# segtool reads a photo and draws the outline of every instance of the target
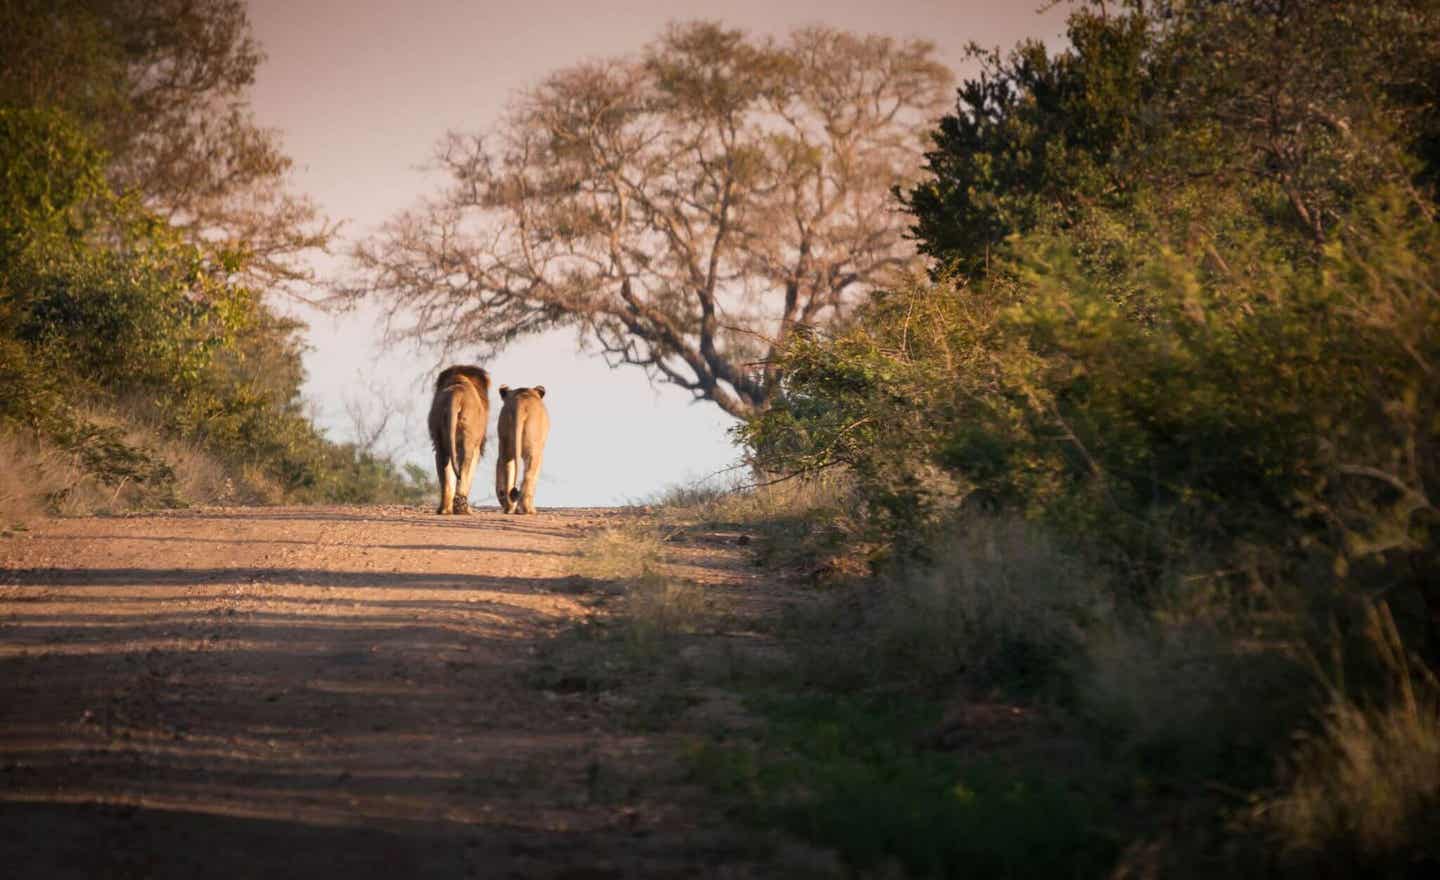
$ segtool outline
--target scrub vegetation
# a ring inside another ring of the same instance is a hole
[[[254,125],[245,97],[260,59],[241,2],[9,2],[0,13],[0,222],[0,442],[9,454],[0,494],[0,524],[7,527],[44,512],[72,513],[187,504],[409,500],[424,495],[428,479],[354,445],[332,443],[311,423],[300,398],[303,325],[282,316],[265,298],[300,291],[309,280],[303,254],[326,245],[334,229],[284,187],[289,164],[272,133]]]
[[[757,827],[782,827],[838,852],[862,876],[1417,876],[1440,868],[1440,731],[1435,674],[1440,656],[1440,565],[1435,498],[1440,482],[1440,239],[1435,186],[1440,177],[1440,7],[1431,2],[1077,4],[1063,50],[1027,42],[1008,52],[974,51],[982,72],[961,84],[955,109],[935,130],[920,183],[897,191],[932,269],[878,289],[842,326],[795,335],[772,366],[781,390],[738,431],[767,487],[747,495],[675,491],[661,520],[746,528],[762,565],[810,595],[769,625],[786,662],[732,685],[763,725],[696,738],[694,768]],[[796,491],[790,508],[772,506],[776,491],[799,485],[834,489],[823,502]]]

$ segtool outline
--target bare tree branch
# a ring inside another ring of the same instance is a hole
[[[861,291],[916,258],[889,193],[918,167],[925,132],[945,105],[951,78],[928,44],[859,36],[819,27],[796,31],[787,42],[755,39],[708,22],[674,26],[637,56],[590,63],[555,72],[515,101],[500,124],[483,136],[453,133],[437,147],[436,160],[451,182],[437,197],[390,221],[377,236],[354,249],[357,279],[336,293],[343,299],[376,298],[388,307],[398,337],[492,353],[522,335],[566,325],[597,345],[612,366],[640,366],[652,380],[674,384],[740,418],[765,408],[781,382],[772,365],[795,329],[842,318]]]

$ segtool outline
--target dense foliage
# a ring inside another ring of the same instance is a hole
[[[1053,56],[1034,43],[1005,58],[987,55],[985,74],[961,87],[957,112],[941,122],[924,182],[906,195],[922,247],[936,259],[936,274],[877,294],[848,334],[811,338],[789,348],[786,402],[747,428],[762,463],[784,469],[846,464],[859,475],[876,522],[901,545],[922,543],[925,525],[965,504],[1007,508],[1050,521],[1091,547],[1142,592],[1177,568],[1241,579],[1295,576],[1298,567],[1317,566],[1343,581],[1352,568],[1414,584],[1440,615],[1434,533],[1440,405],[1433,368],[1440,353],[1440,240],[1433,199],[1435,94],[1440,9],[1429,3],[1136,4],[1123,16],[1083,8],[1071,18],[1071,47]]]
[[[111,22],[109,5],[74,3],[57,8],[23,4],[6,7],[7,70],[0,80],[0,343],[0,430],[10,449],[39,448],[29,465],[43,471],[49,450],[58,450],[68,477],[50,482],[36,474],[10,481],[39,488],[53,508],[86,486],[102,486],[115,502],[176,504],[191,500],[375,500],[413,497],[424,483],[360,449],[329,442],[311,425],[301,406],[300,324],[279,317],[245,281],[263,256],[235,236],[209,234],[229,227],[217,219],[202,230],[175,218],[200,215],[176,201],[178,192],[135,176],[142,165],[159,176],[156,141],[133,128],[136,98],[109,93],[152,81],[156,66],[199,78],[192,86],[215,100],[208,105],[177,79],[170,112],[188,116],[236,95],[254,71],[251,63],[224,76],[202,77],[200,57],[221,65],[248,44],[248,27],[230,3],[186,7],[202,21],[174,29],[141,16],[127,26],[134,30],[144,21],[164,32],[148,43],[150,55],[125,41],[136,35]],[[216,205],[233,198],[255,208],[251,184],[279,185],[277,175],[258,168],[232,175],[208,169],[231,183],[208,188]],[[178,473],[166,443],[206,458],[208,490],[194,492],[195,475]],[[21,61],[63,56],[66,62],[46,76]],[[147,100],[164,104],[166,91],[155,85]],[[219,164],[237,161],[234,151],[217,150]]]
[[[1440,234],[1435,186],[1440,169],[1440,5],[1431,0],[1136,2],[1083,4],[1071,15],[1068,47],[1055,53],[1034,42],[1006,54],[977,52],[983,72],[960,87],[956,110],[937,127],[922,183],[900,194],[932,271],[875,293],[843,333],[804,335],[785,351],[783,399],[743,428],[758,466],[781,474],[840,468],[853,478],[892,593],[857,620],[857,640],[886,625],[886,608],[921,608],[935,635],[923,642],[902,627],[915,669],[946,655],[931,645],[973,645],[976,628],[1014,635],[1016,603],[1055,593],[1026,612],[1051,622],[1060,639],[1025,624],[1022,637],[1049,646],[1061,698],[1113,744],[1134,748],[1115,772],[1254,794],[1211,829],[1256,828],[1302,877],[1324,866],[1342,876],[1401,876],[1433,860],[1440,773],[1440,727],[1433,712],[1440,647],[1440,376]],[[1020,522],[1055,540],[1067,565],[1048,592],[1025,580],[985,594],[965,558],[1000,552],[974,545],[992,522]],[[946,682],[1013,688],[1019,679],[954,649]],[[864,652],[867,674],[883,667]]]

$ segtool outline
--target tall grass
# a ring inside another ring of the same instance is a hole
[[[1114,856],[1115,843],[1091,825],[1107,822],[1109,807],[1080,781],[1047,765],[1022,766],[967,748],[931,748],[949,730],[949,711],[958,692],[1062,690],[1084,663],[1086,633],[1112,616],[1098,575],[1038,528],[1021,520],[974,517],[942,533],[931,565],[892,573],[871,581],[828,587],[811,602],[796,602],[781,632],[781,646],[794,663],[745,684],[747,706],[767,719],[746,738],[718,738],[698,746],[690,757],[698,776],[735,801],[736,814],[760,828],[783,829],[836,852],[856,876],[949,877],[1097,876]],[[977,736],[1030,736],[1031,721],[1008,715],[992,729],[977,721]]]
[[[1388,679],[1382,699],[1364,700],[1348,694],[1341,683],[1333,683],[1319,729],[1299,740],[1287,770],[1287,785],[1257,800],[1253,817],[1295,866],[1337,876],[1420,876],[1421,870],[1440,870],[1440,682],[1426,665],[1406,651],[1388,607],[1382,604],[1368,609],[1365,634]]]
[[[721,481],[703,481],[669,486],[643,502],[654,510],[660,520],[667,523],[702,522],[707,524],[766,528],[801,519],[844,519],[843,513],[853,507],[851,480],[837,473],[823,473],[811,476],[752,484],[738,478]]]
[[[734,800],[738,814],[763,827],[784,828],[838,852],[854,869],[908,876],[1051,876],[1100,876],[1121,852],[1129,853],[1113,875],[1206,876],[1234,870],[1258,876],[1419,876],[1440,865],[1440,686],[1431,670],[1403,650],[1396,625],[1385,606],[1370,610],[1365,633],[1388,687],[1352,677],[1358,693],[1386,695],[1367,702],[1331,681],[1327,692],[1303,659],[1324,643],[1312,622],[1337,607],[1317,591],[1256,586],[1241,593],[1181,579],[1146,590],[1143,604],[1114,575],[1040,524],[1010,516],[967,514],[926,536],[928,561],[826,589],[792,604],[779,630],[782,661],[763,678],[729,681],[766,721],[746,736],[709,740],[693,755],[696,772]],[[844,484],[817,487],[797,481],[752,493],[679,493],[649,521],[593,536],[580,566],[624,582],[621,632],[636,669],[658,669],[677,635],[700,628],[709,614],[703,592],[666,575],[666,543],[689,529],[755,534],[762,558],[780,575],[791,561],[764,552],[771,539],[801,546],[829,511],[845,511]],[[1017,707],[1017,726],[986,728],[988,715],[959,711],[976,696],[982,703]],[[1296,733],[1318,707],[1321,721],[1297,741]]]
[[[1064,674],[1082,648],[1087,627],[1111,615],[1110,607],[1095,573],[1033,526],[1015,519],[971,518],[955,529],[937,550],[935,566],[900,577],[873,618],[874,638],[885,668],[898,676],[908,669],[938,681],[963,675],[984,683],[1004,682],[1022,687],[1039,686]]]
[[[1111,754],[1130,763],[1146,778],[1180,786],[1222,784],[1227,790],[1261,784],[1269,778],[1274,751],[1285,746],[1296,719],[1314,705],[1316,694],[1310,677],[1287,641],[1256,640],[1246,629],[1244,619],[1225,621],[1173,616],[1149,610],[1121,616],[1087,634],[1075,692],[1075,708],[1093,725]]]
[[[23,526],[47,514],[47,497],[60,490],[69,482],[62,471],[62,466],[54,450],[48,450],[35,440],[0,430],[0,461],[6,462],[0,469],[0,529]]]
[[[759,563],[791,573],[799,572],[816,581],[840,580],[868,573],[869,544],[861,533],[852,481],[836,471],[754,485],[737,482],[672,486],[653,497],[649,502],[659,522],[672,531],[683,532],[691,528],[739,530],[754,538]]]
[[[611,621],[618,628],[627,651],[636,659],[653,656],[675,636],[696,631],[704,626],[709,618],[712,603],[700,586],[676,577],[665,563],[661,532],[651,525],[636,523],[600,530],[584,539],[573,572],[584,578],[608,582],[620,595],[622,605]]]
[[[1063,683],[1071,677],[1085,649],[1086,629],[1113,616],[1098,575],[1035,527],[1020,520],[973,517],[945,532],[930,566],[909,569],[843,593],[796,620],[793,636],[803,645],[808,677],[829,687],[899,686],[933,692],[961,682],[1033,690]]]
[[[663,548],[660,534],[654,529],[637,522],[598,530],[586,536],[580,544],[578,557],[572,567],[574,573],[585,578],[622,581],[640,577],[659,568],[663,555]]]
[[[150,435],[116,425],[109,419],[86,419],[61,444],[29,432],[0,429],[8,461],[12,463],[0,489],[0,512],[17,519],[49,515],[72,515],[146,507],[175,506],[176,500],[173,468],[156,452]]]
[[[225,463],[196,440],[177,437],[154,417],[153,407],[142,401],[120,401],[105,405],[94,404],[72,411],[73,431],[57,439],[12,425],[0,426],[0,458],[9,464],[0,475],[0,517],[13,525],[50,515],[66,516],[185,505],[274,503],[284,496],[278,486],[260,469]]]

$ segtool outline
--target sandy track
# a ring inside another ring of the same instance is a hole
[[[552,511],[525,518],[490,513],[444,518],[401,507],[213,509],[134,517],[60,520],[0,541],[0,863],[10,877],[566,877],[741,876],[724,836],[681,784],[665,738],[631,733],[596,700],[556,699],[527,680],[538,648],[588,612],[567,573],[581,534],[619,514],[601,510]]]

